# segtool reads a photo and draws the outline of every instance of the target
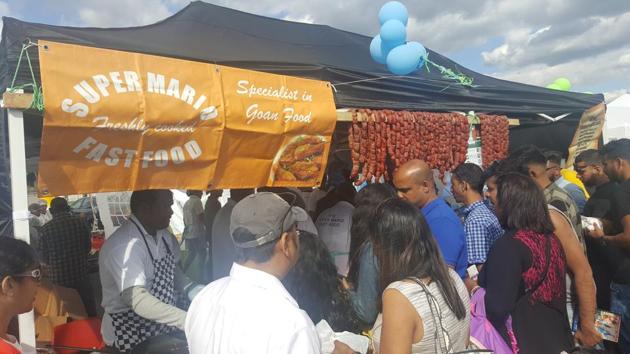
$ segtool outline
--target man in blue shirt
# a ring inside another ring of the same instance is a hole
[[[411,160],[403,165],[396,171],[393,182],[397,190],[399,197],[420,208],[440,248],[446,263],[458,273],[462,278],[466,278],[466,269],[468,264],[465,233],[462,223],[453,210],[447,205],[445,201],[437,196],[433,172],[426,162],[419,160]]]
[[[463,213],[465,217],[464,225],[466,234],[468,261],[468,265],[476,265],[479,271],[481,266],[486,261],[487,255],[493,243],[502,236],[504,232],[495,214],[484,204],[482,195],[484,182],[483,175],[483,170],[477,165],[470,163],[465,163],[460,165],[453,171],[452,184],[452,191],[455,198],[458,202],[464,204]]]

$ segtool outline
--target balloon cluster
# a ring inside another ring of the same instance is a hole
[[[376,62],[387,65],[388,69],[394,74],[399,75],[406,75],[414,71],[423,65],[427,59],[427,52],[423,45],[417,42],[407,42],[406,26],[408,22],[408,12],[406,7],[401,3],[397,1],[390,1],[383,5],[379,12],[380,34],[375,36],[372,40],[370,46],[370,52],[372,57]]]
[[[559,78],[558,78],[552,83],[546,86],[546,88],[551,89],[562,91],[570,91],[572,87],[572,83],[566,78],[562,77]]]

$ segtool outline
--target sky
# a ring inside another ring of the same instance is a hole
[[[566,77],[573,83],[573,91],[605,93],[608,101],[623,93],[630,93],[630,0],[624,0],[441,0],[401,0],[409,9],[408,40],[417,41],[471,69],[494,77],[536,85],[546,86],[559,77]],[[186,6],[190,0],[0,0],[0,15],[14,17],[22,20],[56,25],[98,27],[124,27],[150,24],[168,17]],[[207,0],[212,3],[260,15],[300,22],[322,24],[370,36],[378,34],[379,26],[377,14],[384,0]]]

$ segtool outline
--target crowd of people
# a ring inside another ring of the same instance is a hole
[[[324,319],[334,331],[370,335],[372,353],[456,353],[485,346],[497,352],[555,354],[581,346],[616,353],[630,353],[630,139],[620,139],[578,155],[573,166],[586,191],[569,181],[561,174],[562,156],[530,146],[521,147],[484,170],[475,164],[463,163],[453,171],[449,189],[455,201],[448,204],[436,186],[436,176],[424,161],[410,160],[394,172],[392,183],[373,183],[357,191],[349,182],[341,183],[315,204],[293,189],[232,190],[226,205],[220,206],[218,190],[211,192],[204,208],[201,192],[189,191],[189,200],[184,206],[186,259],[182,262],[178,240],[167,230],[172,213],[173,194],[166,190],[136,191],[131,195],[131,216],[106,242],[98,256],[104,308],[102,332],[105,343],[119,352],[148,352],[163,347],[194,353],[354,353],[352,343],[322,337],[315,325]],[[75,225],[62,198],[51,205],[53,220],[41,230],[41,257],[20,241],[0,237],[0,309],[0,346],[17,349],[16,339],[7,333],[9,318],[30,309],[42,263],[66,275],[70,272],[55,265],[55,259],[74,251],[77,259],[87,251],[81,239],[86,231]],[[604,340],[594,323],[599,309],[617,314],[621,321],[618,343]],[[61,237],[58,224],[78,235],[72,247],[51,247],[48,240]],[[191,280],[185,272],[196,262],[209,284]],[[59,281],[88,295],[82,284],[82,273]]]

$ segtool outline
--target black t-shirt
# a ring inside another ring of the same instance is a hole
[[[630,215],[630,180],[627,180],[619,184],[619,188],[613,197],[613,207],[615,209],[619,223],[620,223],[624,216]]]
[[[591,195],[584,207],[582,215],[589,217],[593,217],[607,220],[616,223],[618,222],[616,213],[613,207],[613,200],[619,189],[619,185],[614,182],[607,182],[597,187],[597,189]],[[617,231],[621,233],[621,230]]]
[[[620,183],[618,188],[613,195],[612,204],[613,211],[615,216],[615,220],[618,224],[621,230],[622,220],[624,217],[630,215],[630,180],[623,181],[625,182]],[[622,249],[618,247],[614,247],[615,252],[614,253],[611,260],[616,266],[616,270],[613,279],[614,283],[626,284],[630,284],[630,251]]]
[[[597,307],[603,309],[610,310],[610,285],[617,270],[618,265],[623,256],[620,250],[614,248],[600,241],[585,237],[588,259],[591,265],[597,288]],[[617,234],[623,231],[617,219],[617,214],[613,204],[613,200],[619,189],[619,185],[614,182],[608,182],[597,187],[588,200],[584,207],[582,215],[607,220],[613,224],[613,229],[609,234]]]

